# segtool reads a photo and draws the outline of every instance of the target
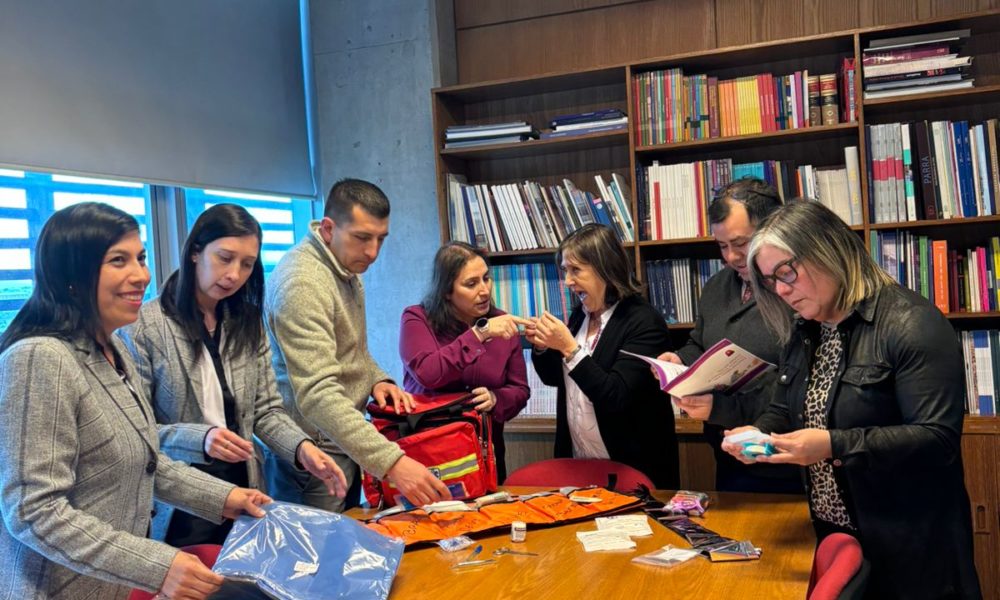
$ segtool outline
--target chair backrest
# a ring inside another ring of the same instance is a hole
[[[862,569],[864,562],[861,546],[857,539],[845,533],[833,533],[824,538],[816,550],[807,600],[837,600],[846,589],[859,590],[863,594],[866,581],[853,581],[859,576],[867,576],[867,570]],[[852,598],[857,592],[851,592]]]
[[[650,489],[656,488],[651,480],[642,472],[630,466],[612,460],[600,459],[557,458],[539,461],[520,468],[510,474],[504,482],[505,486],[551,486],[555,487],[596,485],[601,486],[609,486],[609,476],[613,476],[615,483],[614,487],[619,491],[631,491],[641,483]]]
[[[210,544],[200,544],[183,547],[181,550],[194,555],[200,559],[207,567],[212,568],[215,563],[222,548],[222,545]],[[142,590],[134,589],[128,597],[128,600],[152,600],[156,597],[156,593],[150,593]]]

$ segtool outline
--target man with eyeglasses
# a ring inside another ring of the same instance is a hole
[[[775,188],[757,178],[744,178],[733,182],[718,191],[708,209],[710,228],[719,246],[726,267],[705,283],[700,300],[700,314],[686,344],[678,350],[660,355],[661,360],[690,365],[719,340],[728,339],[765,360],[777,364],[780,348],[777,338],[766,328],[752,295],[747,254],[751,237],[759,224],[783,204]],[[802,493],[801,477],[797,470],[786,465],[759,465],[749,468],[721,450],[722,431],[754,420],[768,405],[775,379],[774,374],[766,374],[748,388],[732,394],[718,392],[672,399],[691,418],[705,422],[704,431],[716,457],[716,489],[722,491]]]

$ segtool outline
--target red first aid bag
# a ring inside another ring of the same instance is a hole
[[[436,396],[413,395],[414,407],[413,412],[397,414],[391,405],[381,408],[372,400],[367,407],[372,423],[382,435],[398,444],[408,457],[424,465],[450,489],[453,499],[475,498],[497,490],[497,475],[492,440],[491,416],[477,411],[468,402],[474,397],[466,392]],[[374,507],[388,507],[399,503],[400,492],[386,480],[379,480],[366,471],[363,476],[363,488],[368,503]]]

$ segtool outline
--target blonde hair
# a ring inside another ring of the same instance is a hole
[[[756,231],[751,240],[747,261],[751,265],[750,279],[761,315],[783,344],[790,340],[792,329],[791,312],[788,306],[774,291],[763,284],[762,274],[756,264],[757,253],[765,245],[784,252],[833,279],[837,286],[834,308],[839,312],[848,312],[864,299],[874,296],[883,286],[896,284],[894,280],[872,260],[860,238],[832,211],[818,202],[810,199],[796,199],[774,212]]]

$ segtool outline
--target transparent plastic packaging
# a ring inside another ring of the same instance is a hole
[[[253,583],[270,596],[279,600],[385,599],[388,595],[403,553],[404,545],[401,541],[385,537],[365,527],[350,517],[285,502],[274,502],[263,507],[267,515],[260,519],[244,516],[237,519],[221,551],[213,571],[233,580]]]

